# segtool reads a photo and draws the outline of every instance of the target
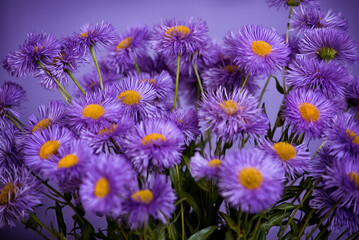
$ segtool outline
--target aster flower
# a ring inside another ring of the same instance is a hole
[[[4,82],[0,88],[0,118],[2,121],[5,117],[5,115],[9,113],[14,116],[19,117],[20,114],[12,108],[19,106],[21,101],[25,100],[26,93],[22,86],[16,83],[12,82]]]
[[[181,162],[182,145],[184,144],[184,137],[180,129],[171,121],[163,119],[146,119],[134,127],[133,131],[129,132],[124,140],[125,155],[130,159],[135,169],[139,172],[143,172],[148,168],[161,170],[173,167]]]
[[[0,169],[8,169],[8,171],[11,171],[12,166],[19,166],[23,164],[23,161],[22,154],[16,147],[16,139],[17,139],[22,136],[18,129],[13,126],[14,125],[11,125],[7,126],[3,127],[5,128],[0,128]]]
[[[309,57],[312,58],[329,61],[332,60],[339,63],[344,64],[351,64],[355,63],[358,59],[357,49],[357,45],[351,37],[346,33],[342,31],[334,29],[326,28],[324,29],[314,29],[306,33],[299,43],[299,49],[300,53]]]
[[[286,8],[291,7],[295,7],[301,5],[302,7],[302,4],[309,7],[318,7],[319,5],[318,0],[266,0],[266,2],[272,7],[276,6],[275,7],[279,8],[282,6]]]
[[[316,180],[323,177],[322,176],[326,174],[328,168],[332,167],[333,162],[337,161],[337,158],[336,158],[334,153],[330,146],[324,146],[310,162],[309,169],[308,171],[310,175],[315,180]],[[319,184],[323,185],[322,180]]]
[[[138,187],[129,192],[125,206],[127,217],[127,221],[131,229],[137,229],[144,225],[147,226],[148,224],[149,217],[153,217],[154,219],[159,220],[165,224],[167,223],[167,218],[171,218],[171,216],[175,210],[175,205],[176,196],[171,186],[171,182],[166,180],[166,176],[162,175],[158,175],[153,178],[142,187],[142,189],[138,188]]]
[[[50,74],[47,73],[44,69],[40,68],[38,68],[34,75],[39,80],[38,82],[44,89],[53,91],[58,89],[60,87],[59,86],[53,78],[56,78],[61,85],[66,86],[68,82],[67,76],[62,72],[60,73],[56,70],[54,66],[48,65],[44,65],[44,66]]]
[[[309,137],[318,138],[322,136],[324,131],[328,126],[330,121],[336,114],[337,109],[334,107],[333,103],[328,100],[325,96],[318,92],[314,92],[311,90],[307,91],[303,89],[296,89],[291,91],[286,95],[284,107],[284,113],[283,118],[288,124],[292,126],[294,130],[298,133],[305,133]]]
[[[224,51],[227,55],[234,59],[234,63],[240,68],[244,67],[246,73],[251,75],[264,74],[270,74],[274,72],[276,67],[286,66],[289,59],[290,51],[284,39],[277,34],[275,30],[255,25],[248,25],[241,28],[238,33],[229,32],[224,39],[225,49]]]
[[[222,161],[221,159],[215,157],[213,158],[209,156],[202,157],[200,153],[196,152],[194,156],[191,159],[190,164],[191,174],[196,181],[198,181],[202,178],[206,178],[207,180],[216,179],[218,178],[219,172],[219,166],[221,165]]]
[[[85,96],[80,96],[75,99],[74,98],[68,108],[67,115],[68,115],[67,119],[70,126],[74,131],[79,131],[84,128],[95,131],[99,131],[105,127],[109,124],[116,123],[121,117],[121,106],[119,102],[114,99],[104,96],[100,90],[93,93],[89,93]]]
[[[359,111],[359,78],[357,77],[351,77],[349,82],[350,83],[346,85],[345,94],[346,99],[348,104],[349,109],[353,114],[357,114]]]
[[[152,86],[156,92],[156,98],[163,100],[168,99],[172,100],[174,92],[174,85],[173,80],[170,74],[166,71],[162,71],[158,74],[153,74],[143,73],[133,76],[137,79],[143,84],[147,84]]]
[[[319,8],[313,7],[303,7],[302,4],[299,8],[295,8],[291,17],[289,21],[291,29],[297,32],[305,32],[317,28],[332,28],[344,31],[346,31],[348,27],[348,21],[343,18],[340,13],[335,13],[332,9],[328,10],[325,14]]]
[[[245,90],[242,92],[237,88],[233,89],[233,94],[228,94],[226,90],[220,87],[217,91],[204,95],[202,100],[199,104],[198,113],[199,119],[207,125],[207,128],[214,132],[218,137],[223,137],[228,141],[233,141],[242,135],[247,134],[252,137],[256,137],[256,135],[265,135],[269,126],[269,122],[266,116],[257,107],[257,100]]]
[[[333,117],[329,127],[325,130],[325,136],[327,139],[328,143],[332,145],[331,147],[336,155],[341,158],[352,155],[353,156],[359,157],[359,124],[355,120],[354,116],[348,113],[344,113]]]
[[[123,198],[127,191],[133,187],[137,183],[135,174],[132,169],[130,164],[120,155],[100,155],[96,157],[94,156],[92,160],[86,169],[86,174],[82,179],[82,183],[80,187],[80,195],[81,201],[85,209],[90,212],[111,215],[117,217],[124,211],[123,206]]]
[[[100,82],[97,71],[95,69],[85,74],[79,82],[85,91],[86,92],[96,92],[99,88],[100,90]],[[102,65],[100,64],[101,75],[103,80],[103,84],[105,87],[113,84],[121,77],[120,75],[110,71],[104,71]],[[81,94],[79,90],[78,93],[80,93]]]
[[[28,217],[31,212],[34,212],[36,206],[41,204],[40,200],[41,196],[38,180],[33,177],[30,172],[24,167],[17,167],[13,166],[11,172],[6,169],[2,169],[0,176],[0,184],[1,188],[0,193],[0,228],[7,226],[14,227],[18,221],[24,220]]]
[[[220,167],[218,188],[221,195],[235,208],[239,207],[242,211],[252,213],[258,213],[266,209],[267,209],[279,199],[283,190],[282,182],[283,184],[284,174],[283,169],[269,156],[264,152],[257,149],[243,149],[227,154],[224,161],[222,161]]]
[[[280,164],[285,170],[286,175],[293,179],[297,176],[300,176],[304,174],[304,172],[308,170],[309,162],[311,159],[311,154],[307,151],[307,147],[303,144],[296,146],[286,142],[282,142],[272,143],[268,141],[264,140],[261,144],[260,148],[268,154]]]

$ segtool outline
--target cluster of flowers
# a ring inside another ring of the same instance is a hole
[[[29,115],[28,124],[21,124],[16,108],[25,98],[25,91],[17,83],[5,82],[0,89],[0,185],[0,226],[8,225],[13,226],[17,220],[25,219],[40,203],[41,191],[36,175],[56,182],[63,193],[75,193],[86,211],[124,220],[132,230],[147,226],[150,217],[166,224],[176,209],[175,204],[177,197],[168,176],[170,168],[179,171],[189,170],[196,182],[204,178],[215,182],[221,196],[235,209],[254,214],[268,209],[279,200],[286,184],[305,175],[310,176],[317,181],[311,205],[330,220],[329,229],[336,230],[346,227],[350,235],[359,229],[359,125],[358,121],[359,91],[359,80],[349,73],[348,66],[358,60],[357,46],[347,33],[348,22],[334,11],[322,12],[315,1],[267,0],[274,6],[291,6],[290,29],[298,34],[284,38],[273,29],[255,25],[244,26],[238,31],[227,34],[222,45],[213,42],[209,37],[206,23],[198,18],[186,21],[168,20],[150,29],[142,24],[132,27],[122,34],[117,34],[111,24],[103,22],[95,25],[84,25],[80,31],[57,40],[51,33],[28,34],[28,39],[17,51],[9,53],[3,61],[3,66],[10,74],[18,77],[33,74],[45,89],[60,91],[66,101],[53,101],[38,107],[39,115]],[[260,105],[265,87],[259,98],[255,97],[258,90],[257,78],[268,76],[267,85],[278,69],[283,69],[283,85],[279,87],[284,97],[278,119],[271,130],[268,117]],[[97,68],[78,82],[73,75],[80,65],[89,61],[90,54]],[[199,147],[188,165],[181,163],[182,152],[192,144],[199,144],[204,138],[209,145],[203,148]],[[307,148],[312,139],[324,139],[326,145],[313,160]],[[94,52],[100,46],[105,46],[109,52],[98,63]],[[77,85],[77,90],[72,96],[66,91],[69,78]],[[282,136],[275,141],[275,129],[282,126]],[[214,138],[217,146],[215,150],[210,145]],[[248,140],[254,147],[244,147]],[[206,128],[206,132],[202,133],[200,127]]]

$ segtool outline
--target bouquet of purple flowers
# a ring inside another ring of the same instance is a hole
[[[352,76],[348,67],[359,59],[357,45],[347,33],[348,22],[338,13],[331,10],[323,13],[316,0],[266,0],[270,5],[289,8],[286,36],[281,36],[273,29],[255,25],[248,25],[226,35],[222,45],[209,39],[206,21],[192,18],[185,21],[174,19],[164,21],[152,28],[139,24],[118,35],[111,23],[86,24],[77,32],[59,39],[48,33],[28,33],[28,39],[17,49],[4,57],[3,66],[12,76],[34,75],[45,89],[61,94],[65,100],[38,106],[38,115],[29,115],[27,123],[21,123],[17,107],[25,98],[25,91],[18,83],[4,82],[0,87],[0,226],[14,226],[18,220],[46,239],[198,239],[265,239],[270,230],[276,230],[278,239],[327,239],[332,233],[340,238],[357,239],[359,235],[359,78]],[[35,214],[45,197],[52,201],[57,224],[44,222]],[[275,106],[261,101],[271,78],[283,99],[281,106]],[[83,63],[94,64],[94,69],[78,81],[74,74]],[[107,229],[98,229],[88,218],[92,213],[107,220]],[[269,106],[278,108],[277,120],[271,123],[265,111]],[[63,210],[66,206],[71,210],[73,223],[65,222]],[[315,152],[309,152],[309,147],[315,140],[321,143]],[[267,79],[261,91],[256,81],[262,77]],[[95,53],[105,48],[106,52],[98,61]]]

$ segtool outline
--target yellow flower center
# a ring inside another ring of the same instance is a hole
[[[58,153],[58,149],[60,146],[60,142],[56,140],[50,140],[46,142],[40,147],[39,154],[40,158],[44,159],[48,159],[51,155],[56,155]]]
[[[223,68],[230,73],[236,72],[238,70],[238,66],[234,65],[228,65]]]
[[[143,79],[139,81],[142,83],[144,82],[145,83],[149,82],[151,84],[155,84],[156,82],[156,80],[154,79],[149,79],[151,80],[147,79]]]
[[[303,118],[307,121],[309,122],[311,121],[315,122],[319,119],[320,115],[319,110],[313,104],[309,103],[301,103],[299,106],[299,110],[302,117]]]
[[[166,37],[170,38],[174,36],[185,36],[189,34],[190,30],[188,27],[184,26],[176,26],[169,28],[166,32]]]
[[[352,171],[347,174],[347,176],[349,177],[350,183],[351,181],[354,185],[354,186],[358,188],[359,186],[359,174],[355,172]]]
[[[43,46],[39,46],[41,47],[39,48],[37,45],[34,50],[36,51],[34,52],[38,52],[40,50],[40,52],[43,48]]]
[[[83,32],[85,33],[81,33],[80,36],[81,37],[83,37],[84,38],[88,36],[88,32]]]
[[[217,159],[214,159],[208,162],[208,164],[209,167],[216,167],[216,168],[221,164],[221,160]]]
[[[139,203],[149,204],[153,199],[153,195],[152,191],[148,190],[139,190],[131,195],[131,198],[135,201]]]
[[[57,168],[69,168],[77,164],[78,163],[78,159],[76,155],[74,154],[69,154],[65,156],[58,162]]]
[[[95,186],[95,188],[94,193],[96,197],[102,198],[107,196],[110,190],[110,186],[108,180],[105,178],[100,178],[97,182]]]
[[[281,159],[285,161],[293,159],[296,155],[296,151],[294,147],[290,144],[285,142],[278,142],[273,145],[273,147],[277,153],[280,158]]]
[[[33,133],[39,130],[43,130],[49,128],[47,127],[51,126],[51,120],[47,118],[45,119],[44,119],[40,121],[33,127],[32,132]]]
[[[257,40],[252,42],[251,47],[252,51],[257,55],[263,57],[270,54],[272,50],[272,47],[266,42],[261,40]]]
[[[228,101],[223,101],[220,105],[225,111],[228,115],[231,115],[235,113],[238,109],[239,105],[238,103],[233,101],[234,100],[226,100]]]
[[[347,129],[346,132],[347,136],[352,139],[353,139],[352,142],[359,145],[359,136],[355,133],[352,131]]]
[[[8,203],[13,201],[15,196],[14,186],[12,182],[8,183],[0,190],[0,205],[7,205]],[[9,198],[10,195],[10,200]]]
[[[116,47],[116,51],[117,53],[120,49],[124,49],[129,47],[131,42],[133,38],[131,37],[127,37],[129,38],[126,38],[119,43]]]
[[[87,118],[97,119],[104,115],[105,111],[105,110],[101,105],[95,104],[90,104],[86,106],[85,107],[83,110],[82,115]]]
[[[127,90],[122,92],[121,92],[118,97],[119,100],[128,105],[133,105],[138,103],[142,98],[140,94],[136,91],[131,90]]]
[[[258,189],[260,187],[263,180],[263,177],[261,173],[257,168],[251,167],[244,167],[239,173],[239,174],[238,178],[240,183],[246,188],[252,190]]]
[[[101,129],[98,134],[99,135],[101,135],[105,133],[108,134],[113,133],[117,127],[118,126],[114,124],[108,128]]]
[[[148,135],[147,134],[144,138],[143,136],[142,143],[143,145],[147,145],[151,143],[154,144],[152,143],[159,142],[166,142],[166,137],[161,134],[157,133],[153,133]]]

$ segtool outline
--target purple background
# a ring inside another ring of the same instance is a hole
[[[227,32],[238,29],[242,26],[248,24],[259,24],[274,28],[281,34],[285,33],[288,14],[288,9],[282,9],[269,8],[264,0],[184,0],[180,1],[170,0],[156,0],[152,1],[144,0],[120,1],[122,0],[71,0],[52,1],[46,0],[13,0],[7,1],[1,0],[0,5],[0,31],[1,35],[0,42],[0,55],[1,59],[10,51],[16,50],[21,43],[25,40],[27,32],[34,31],[38,33],[42,31],[52,33],[57,37],[77,31],[85,23],[95,23],[103,20],[108,21],[114,25],[117,31],[124,32],[128,26],[138,23],[143,23],[151,26],[163,19],[177,17],[182,20],[192,16],[201,18],[207,21],[210,36],[220,43]],[[27,90],[27,101],[21,105],[21,120],[25,123],[29,114],[37,111],[37,106],[41,103],[46,103],[51,99],[59,99],[63,97],[57,92],[52,92],[42,89],[35,78],[31,77],[17,78],[12,77],[1,67],[0,72],[0,85],[5,81],[14,81],[21,84]],[[343,16],[349,20],[349,34],[359,43],[359,30],[357,26],[358,20],[359,0],[322,0],[321,6],[323,10],[333,9],[342,12]],[[38,235],[30,230],[25,230],[21,223],[13,229],[5,228],[0,230],[0,240],[7,240],[14,239],[21,240],[41,239]],[[281,96],[275,93],[275,85],[272,81],[263,99],[267,104],[270,120],[273,122],[281,100]],[[39,213],[46,222],[53,220],[55,226],[57,226],[53,211],[49,211],[45,218],[45,208],[43,207]],[[82,70],[74,75],[79,79],[89,67],[85,66]],[[359,72],[358,64],[353,67],[353,71],[357,76]],[[105,228],[105,223],[98,221],[98,227]],[[67,211],[66,220],[70,221],[70,211]],[[97,217],[91,215],[92,220],[97,221]],[[263,87],[264,81],[260,81],[259,85]],[[69,223],[68,229],[72,228]],[[46,206],[50,202],[45,202]]]

